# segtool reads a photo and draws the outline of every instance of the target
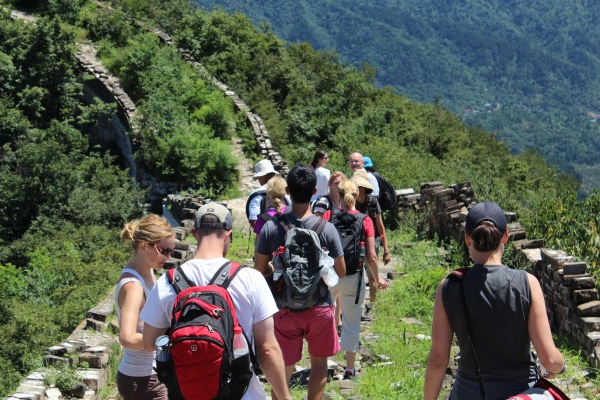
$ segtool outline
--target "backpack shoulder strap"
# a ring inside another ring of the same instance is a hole
[[[286,233],[290,230],[294,228],[294,226],[286,212],[285,214],[282,214],[277,217],[277,221],[278,221],[280,226],[283,228]]]
[[[369,208],[375,208],[378,202],[378,200],[377,198],[372,196],[369,194],[367,203]]]
[[[265,195],[262,196],[260,203],[260,213],[263,213],[267,211],[267,205],[268,197]]]
[[[209,283],[217,285],[225,289],[227,289],[232,280],[233,280],[239,271],[246,266],[241,264],[228,261],[222,265],[212,278]]]
[[[360,239],[363,243],[365,240],[365,234],[364,221],[367,216],[366,214],[362,213],[357,213],[359,214],[354,214],[354,215],[359,222],[360,220],[360,228],[361,226],[360,233]],[[373,225],[375,226],[375,221],[373,221]]]
[[[460,268],[458,268],[452,271],[447,277],[450,279],[458,280],[462,280],[468,271],[468,268],[464,267]]]
[[[172,269],[167,272],[167,277],[174,289],[177,294],[186,289],[190,287],[198,286],[188,278],[184,273],[180,266],[177,267]]]
[[[275,218],[269,214],[269,213],[265,211],[258,215],[258,217],[262,219],[263,221],[267,222]]]
[[[311,229],[317,233],[317,235],[320,235],[323,231],[327,223],[327,221],[323,218],[318,216],[319,220]]]

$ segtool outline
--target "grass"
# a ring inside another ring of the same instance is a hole
[[[431,345],[430,341],[433,304],[437,286],[443,277],[455,268],[462,266],[457,246],[451,246],[449,255],[441,251],[435,241],[425,240],[410,229],[401,227],[394,231],[388,232],[393,258],[400,260],[398,270],[405,272],[406,276],[395,279],[387,290],[380,292],[374,311],[376,318],[366,333],[377,336],[377,340],[366,343],[362,335],[362,343],[370,349],[376,361],[372,365],[363,367],[359,382],[357,394],[366,399],[422,399],[427,356]],[[600,387],[600,378],[589,367],[581,352],[580,347],[564,338],[555,338],[555,342],[565,356],[570,367],[567,373],[554,382],[562,389],[579,391],[589,399],[598,398]],[[237,231],[227,258],[240,263],[253,257],[253,234],[248,241],[248,231]],[[295,400],[305,399],[306,387],[291,387],[291,393]],[[326,391],[339,393],[339,386],[334,382],[329,382]],[[305,358],[298,364],[308,367],[308,356],[305,345]],[[343,351],[332,360],[344,360]],[[264,388],[269,393],[270,389],[267,383]],[[442,391],[440,398],[448,393]]]
[[[359,394],[364,398],[409,399],[421,399],[422,395],[426,360],[430,345],[429,337],[431,333],[431,313],[437,285],[449,270],[442,265],[446,261],[439,253],[435,242],[421,241],[405,247],[398,245],[404,242],[410,242],[415,238],[410,231],[390,236],[396,252],[392,255],[403,260],[401,270],[408,274],[395,280],[386,291],[382,292],[374,309],[376,317],[369,332],[380,337],[368,345],[376,361],[371,365],[363,369],[359,387]],[[377,362],[378,355],[385,362]]]

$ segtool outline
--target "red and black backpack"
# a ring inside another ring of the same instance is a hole
[[[207,285],[198,286],[188,279],[179,267],[168,271],[168,279],[177,294],[173,308],[168,349],[170,356],[169,369],[157,364],[157,376],[168,387],[170,399],[200,400],[209,399],[241,399],[249,386],[253,373],[253,368],[258,368],[258,364],[251,347],[237,319],[235,308],[227,288],[236,275],[245,265],[227,262],[220,268]],[[250,351],[242,356],[234,357],[234,337],[236,335],[243,335]]]

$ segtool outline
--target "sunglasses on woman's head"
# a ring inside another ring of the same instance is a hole
[[[154,246],[159,254],[165,257],[170,257],[174,250],[174,248],[167,248],[156,245]]]

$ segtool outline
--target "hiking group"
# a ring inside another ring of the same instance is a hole
[[[391,259],[381,210],[390,207],[389,183],[374,172],[372,160],[356,152],[349,156],[350,180],[341,171],[327,171],[327,153],[317,152],[311,166],[298,164],[282,179],[268,159],[256,163],[253,176],[262,186],[249,195],[246,212],[255,234],[254,269],[229,261],[226,257],[233,239],[233,217],[225,206],[212,202],[199,207],[191,231],[198,245],[193,259],[155,279],[154,270],[161,269],[177,246],[173,229],[164,218],[153,214],[126,223],[120,238],[131,243],[133,254],[122,272],[115,293],[120,332],[119,339],[125,350],[117,375],[117,385],[122,399],[267,399],[267,395],[257,377],[262,373],[270,384],[272,400],[291,400],[288,386],[296,363],[302,359],[304,340],[307,344],[310,364],[306,399],[322,399],[327,381],[327,359],[343,349],[347,363],[343,379],[357,379],[356,354],[359,349],[361,319],[365,319],[365,276],[367,277],[371,304],[375,303],[378,290],[387,288],[387,281],[379,277],[379,250],[386,265]],[[466,216],[465,241],[475,265],[468,270],[458,270],[441,281],[437,291],[433,316],[432,343],[425,379],[424,398],[438,399],[455,332],[462,356],[450,399],[502,399],[551,385],[540,376],[552,378],[566,370],[564,359],[553,343],[540,285],[532,275],[504,267],[500,261],[509,236],[504,212],[494,203],[477,203]],[[529,349],[531,340],[539,357],[539,368]]]
[[[377,289],[387,287],[387,280],[378,278],[375,219],[381,222],[379,241],[384,246],[384,262],[390,261],[380,209],[374,208],[372,217],[358,211],[355,207],[359,195],[359,184],[365,187],[362,199],[365,213],[373,186],[368,182],[361,182],[362,172],[366,177],[361,154],[353,153],[349,160],[359,157],[357,165],[349,164],[355,172],[351,181],[340,172],[331,172],[325,168],[329,158],[324,151],[317,151],[311,165],[295,165],[287,175],[285,190],[274,190],[275,185],[281,178],[268,159],[255,164],[255,177],[262,186],[251,194],[248,201],[248,218],[257,235],[254,256],[254,268],[263,274],[278,307],[274,320],[275,335],[282,351],[286,382],[290,381],[296,363],[301,360],[304,340],[307,342],[310,364],[307,399],[322,399],[327,381],[327,359],[342,350],[346,352],[347,367],[343,379],[356,378],[355,358],[359,348],[360,325],[365,295],[363,265],[368,265],[371,302],[375,301]],[[332,282],[324,278],[331,273],[335,278]],[[272,391],[272,399],[280,399],[278,393]],[[338,187],[340,183],[343,189],[341,202]]]
[[[373,206],[373,217],[359,212],[354,205],[363,204],[368,213],[369,194],[373,189],[364,169],[356,168],[354,180],[339,181],[340,172],[331,173],[325,168],[328,158],[325,152],[317,152],[311,166],[299,164],[292,168],[285,179],[278,174],[269,160],[262,160],[255,165],[253,177],[261,186],[249,195],[246,208],[248,219],[256,237],[253,269],[226,259],[233,236],[232,216],[225,206],[212,202],[204,205],[196,212],[192,234],[198,243],[193,259],[155,279],[153,271],[162,267],[177,246],[172,228],[164,218],[153,214],[127,223],[122,233],[123,240],[131,241],[133,256],[123,271],[115,295],[120,327],[120,340],[126,351],[118,370],[117,382],[120,394],[125,399],[266,399],[267,395],[257,377],[262,372],[270,385],[272,399],[291,399],[288,385],[296,363],[301,360],[304,340],[308,343],[310,370],[307,399],[322,399],[327,381],[327,359],[342,350],[346,352],[347,366],[344,379],[356,378],[355,356],[359,346],[360,324],[365,296],[363,266],[368,265],[371,299],[375,300],[377,288],[387,288],[387,281],[379,278],[375,234],[384,249],[384,261],[390,262],[384,228],[377,231],[376,223],[382,211]],[[326,213],[312,214],[311,203]],[[358,202],[361,192],[360,187],[365,187],[362,203]]]

